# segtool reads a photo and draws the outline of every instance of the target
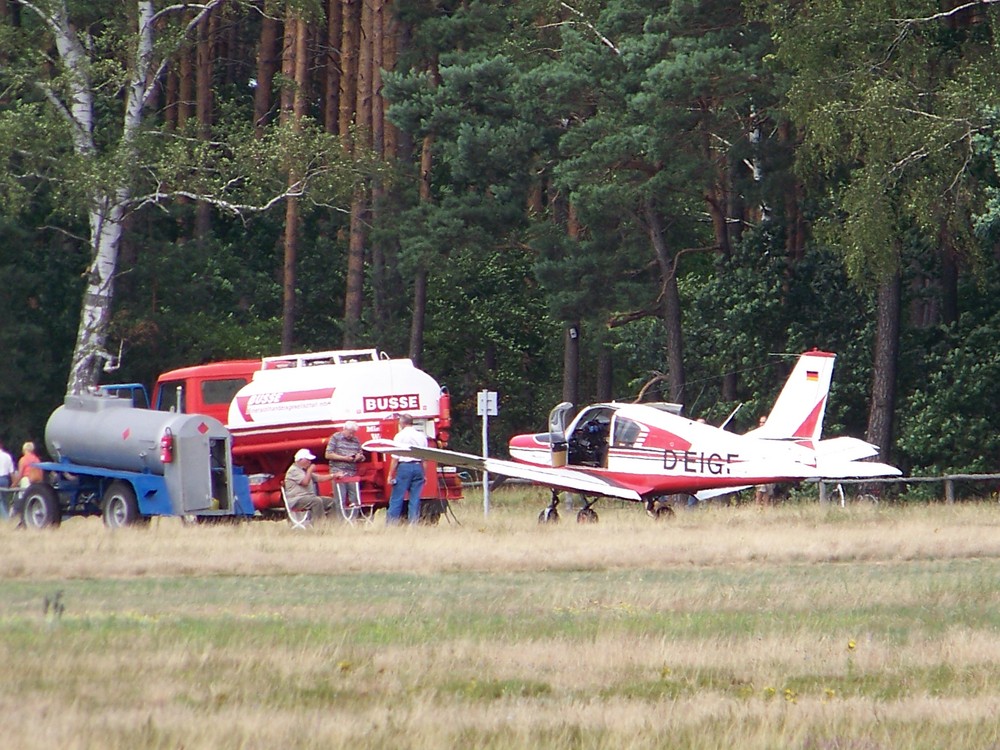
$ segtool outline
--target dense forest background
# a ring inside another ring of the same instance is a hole
[[[997,471],[1000,460],[1000,249],[999,10],[995,2],[930,1],[546,0],[211,0],[195,5],[135,0],[0,0],[0,435],[10,443],[41,438],[46,418],[66,393],[100,382],[151,381],[162,370],[215,359],[372,345],[412,359],[450,389],[459,423],[453,446],[476,447],[475,392],[486,387],[501,392],[501,415],[491,428],[498,453],[511,432],[540,427],[554,402],[638,398],[683,401],[688,414],[718,423],[741,402],[733,427],[748,428],[769,407],[792,361],[780,354],[816,347],[838,353],[827,431],[867,437],[907,471]]]

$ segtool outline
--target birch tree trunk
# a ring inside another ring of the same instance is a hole
[[[133,196],[134,187],[128,166],[106,175],[90,189],[86,207],[89,229],[90,262],[85,275],[85,285],[78,330],[67,381],[67,393],[78,394],[95,385],[103,365],[111,359],[105,348],[111,314],[115,278],[125,219]],[[107,134],[96,135],[95,84],[90,77],[92,62],[88,56],[88,45],[81,40],[65,0],[52,0],[46,3],[27,2],[19,5],[37,16],[52,35],[64,88],[57,90],[41,80],[37,83],[50,105],[68,124],[75,156],[95,167],[101,154],[97,144],[107,140]],[[133,165],[139,162],[136,142],[148,103],[152,98],[166,64],[162,57],[157,65],[154,33],[160,19],[151,0],[136,0],[134,19],[135,27],[127,41],[129,52],[127,81],[124,88],[122,117],[117,136],[101,148],[113,153],[118,164]],[[222,0],[208,0],[191,19],[185,19],[184,32],[187,36]]]

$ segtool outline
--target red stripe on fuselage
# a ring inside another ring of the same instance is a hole
[[[640,445],[645,448],[666,449],[677,451],[686,451],[690,449],[693,444],[689,441],[684,439],[677,435],[664,430],[652,428]]]

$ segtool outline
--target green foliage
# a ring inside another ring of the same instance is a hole
[[[978,252],[971,234],[971,215],[982,206],[982,194],[977,187],[973,138],[982,120],[983,107],[997,100],[995,86],[985,84],[984,70],[997,70],[996,52],[980,32],[943,21],[899,21],[927,17],[937,5],[919,1],[897,4],[890,13],[883,3],[864,0],[837,3],[809,2],[792,9],[781,3],[763,12],[774,25],[778,44],[777,59],[791,72],[788,107],[805,134],[799,154],[799,174],[830,190],[830,207],[820,225],[824,241],[841,248],[850,278],[858,284],[872,289],[901,266],[899,236],[913,225],[928,233],[948,232],[953,246],[971,257]],[[995,10],[982,10],[989,20],[997,18]]]
[[[529,425],[539,425],[557,399],[559,371],[550,364],[559,358],[563,330],[546,316],[544,300],[531,274],[532,257],[523,248],[509,247],[486,252],[479,248],[454,248],[447,264],[436,271],[429,296],[424,368],[450,390],[455,427],[452,441],[458,450],[477,450],[481,443],[476,415],[476,393],[484,389],[499,391],[500,414],[493,422],[494,451],[501,454],[508,435]]]
[[[159,373],[170,368],[214,360],[276,354],[280,331],[281,289],[273,274],[274,254],[251,251],[242,243],[184,241],[151,244],[143,248],[130,272],[122,277],[109,346],[113,349],[123,341],[123,361],[121,369],[104,380],[137,381],[151,384]]]
[[[403,0],[393,6],[410,37],[395,71],[384,76],[393,119],[413,146],[411,162],[387,168],[369,157],[347,159],[339,141],[308,117],[299,127],[273,126],[256,138],[246,80],[254,76],[258,16],[231,2],[224,11],[239,38],[226,75],[217,75],[211,140],[191,122],[170,132],[155,112],[129,145],[121,144],[123,89],[134,44],[122,6],[100,0],[69,7],[90,59],[84,68],[95,90],[95,153],[81,158],[45,91],[65,97],[72,79],[54,61],[51,34],[25,6],[20,27],[0,23],[0,266],[9,294],[0,297],[4,357],[0,365],[0,437],[39,439],[46,415],[60,401],[80,306],[89,205],[123,185],[133,192],[108,349],[124,340],[124,363],[112,378],[148,381],[168,367],[221,358],[276,354],[280,327],[283,216],[254,210],[288,187],[290,176],[304,179],[295,338],[303,349],[337,348],[341,341],[348,217],[343,210],[356,183],[371,178],[388,188],[372,216],[369,261],[382,260],[384,280],[367,275],[366,299],[382,298],[364,312],[363,342],[402,356],[407,350],[413,278],[426,270],[429,294],[424,367],[453,391],[457,448],[479,447],[473,398],[482,387],[501,391],[501,413],[493,431],[497,452],[507,434],[538,426],[559,394],[563,323],[580,324],[584,398],[595,379],[592,365],[604,345],[614,350],[614,395],[628,399],[665,367],[661,260],[651,248],[647,209],[661,219],[681,296],[689,413],[718,423],[741,401],[734,428],[746,428],[770,406],[791,361],[770,356],[817,347],[839,355],[827,419],[828,434],[864,435],[869,404],[874,303],[869,291],[896,269],[904,274],[904,312],[943,306],[941,256],[956,255],[962,281],[959,323],[944,329],[921,318],[903,322],[898,414],[900,459],[917,471],[997,469],[993,341],[1000,327],[992,250],[1000,221],[996,7],[987,4],[938,20],[901,22],[937,14],[937,2],[907,0],[891,8],[875,0],[755,3],[754,19],[734,0],[582,0],[578,3]],[[707,216],[710,198],[760,207],[761,224],[746,228],[728,256],[711,252],[716,237]],[[790,258],[786,241],[796,201],[812,236],[803,256]],[[157,54],[185,46],[178,15],[158,26]],[[431,196],[418,198],[420,144],[432,136]],[[196,238],[197,197],[215,200],[210,232]],[[734,374],[735,401],[723,400],[723,377]],[[315,2],[295,3],[317,20]]]
[[[962,299],[970,302],[954,327],[933,332],[934,343],[919,366],[922,374],[909,397],[897,444],[915,475],[949,472],[970,473],[994,473],[1000,463],[1000,417],[995,406],[1000,402],[1000,353],[996,345],[1000,331],[1000,311],[993,302],[1000,292],[995,261],[986,288],[978,290],[967,284]]]
[[[53,232],[31,232],[28,224],[16,224],[0,216],[0,275],[5,289],[0,296],[0,352],[0,437],[13,447],[28,439],[35,440],[40,449],[44,444],[43,429],[50,412],[61,403],[69,360],[73,345],[82,287],[80,277],[86,258],[75,243]],[[41,222],[45,217],[35,212],[32,218]],[[44,204],[39,201],[35,211],[42,209]]]
[[[692,396],[686,410],[690,416],[702,416],[713,423],[720,423],[740,402],[744,404],[733,427],[751,427],[760,414],[766,414],[782,378],[781,371],[773,369],[774,360],[768,358],[768,353],[789,351],[786,332],[791,316],[783,286],[790,270],[774,239],[761,235],[744,241],[729,259],[717,259],[712,274],[688,274],[683,280],[682,293],[686,303],[686,339],[692,370],[689,374]],[[734,403],[723,400],[720,375],[736,372],[739,384],[739,400]]]

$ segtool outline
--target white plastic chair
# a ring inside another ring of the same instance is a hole
[[[280,488],[282,500],[284,504],[289,522],[293,529],[305,529],[312,524],[311,514],[309,510],[295,510],[290,504],[284,486],[283,481]]]

